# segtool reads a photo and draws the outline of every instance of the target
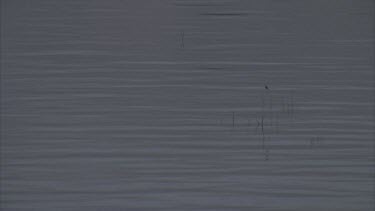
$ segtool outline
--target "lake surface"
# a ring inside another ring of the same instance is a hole
[[[71,211],[115,210],[210,210],[335,211],[374,210],[374,5],[372,1],[308,1],[172,0],[160,1],[38,0],[31,1],[9,0],[1,3],[1,210]]]

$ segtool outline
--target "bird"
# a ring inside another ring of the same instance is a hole
[[[269,88],[266,84],[265,87],[265,89],[269,90]]]

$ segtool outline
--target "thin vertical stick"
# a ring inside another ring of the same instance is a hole
[[[272,96],[270,93],[270,118],[271,124],[272,126],[273,118],[273,104],[272,106],[273,103]]]
[[[271,93],[267,94],[269,95],[269,108],[272,112],[272,94]],[[270,92],[270,90],[266,90],[269,92]]]
[[[235,112],[232,112],[232,127],[236,126],[235,125]]]
[[[265,147],[265,137],[263,133],[262,135],[262,149],[266,148]]]
[[[265,102],[264,95],[262,95],[262,116],[264,114],[265,106]]]
[[[258,119],[258,117],[256,117],[257,126],[256,127],[255,132],[256,134],[260,125],[260,123]]]
[[[183,49],[185,45],[184,44],[184,35],[185,37],[184,32],[183,30],[181,33],[181,46]]]
[[[279,116],[280,115],[276,114],[276,133],[279,134]]]
[[[294,114],[294,94],[292,90],[291,95],[291,115],[293,118]]]
[[[264,126],[264,119],[263,114],[261,118],[261,122],[262,136],[262,147],[264,150],[265,145],[265,141]]]

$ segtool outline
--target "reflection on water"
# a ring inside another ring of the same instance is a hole
[[[3,210],[245,210],[371,210],[373,206],[373,104],[373,6],[371,1],[307,2],[246,1],[226,0],[213,2],[204,0],[136,1],[37,0],[33,1],[2,1],[2,88],[1,205]]]

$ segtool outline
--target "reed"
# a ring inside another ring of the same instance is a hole
[[[311,137],[310,140],[310,147],[313,148],[314,148],[319,145],[322,139],[322,137],[318,136],[314,136],[316,137]]]
[[[235,127],[235,112],[232,112],[232,127]]]
[[[279,134],[279,114],[276,114],[276,133]]]
[[[185,46],[184,42],[185,34],[183,30],[180,34],[181,38],[181,47],[184,48]]]
[[[264,114],[265,110],[265,103],[264,94],[263,94],[261,99],[262,111],[262,116]]]
[[[262,114],[261,119],[261,124],[262,138],[262,147],[264,150],[265,146],[265,140],[264,125],[264,117]]]
[[[269,159],[269,150],[267,147],[264,151],[265,160],[268,161]]]
[[[292,90],[290,96],[291,111],[291,116],[293,119],[294,115],[294,94]]]
[[[255,133],[257,133],[258,129],[260,126],[261,125],[259,120],[257,116],[256,118],[257,126],[256,125]]]

